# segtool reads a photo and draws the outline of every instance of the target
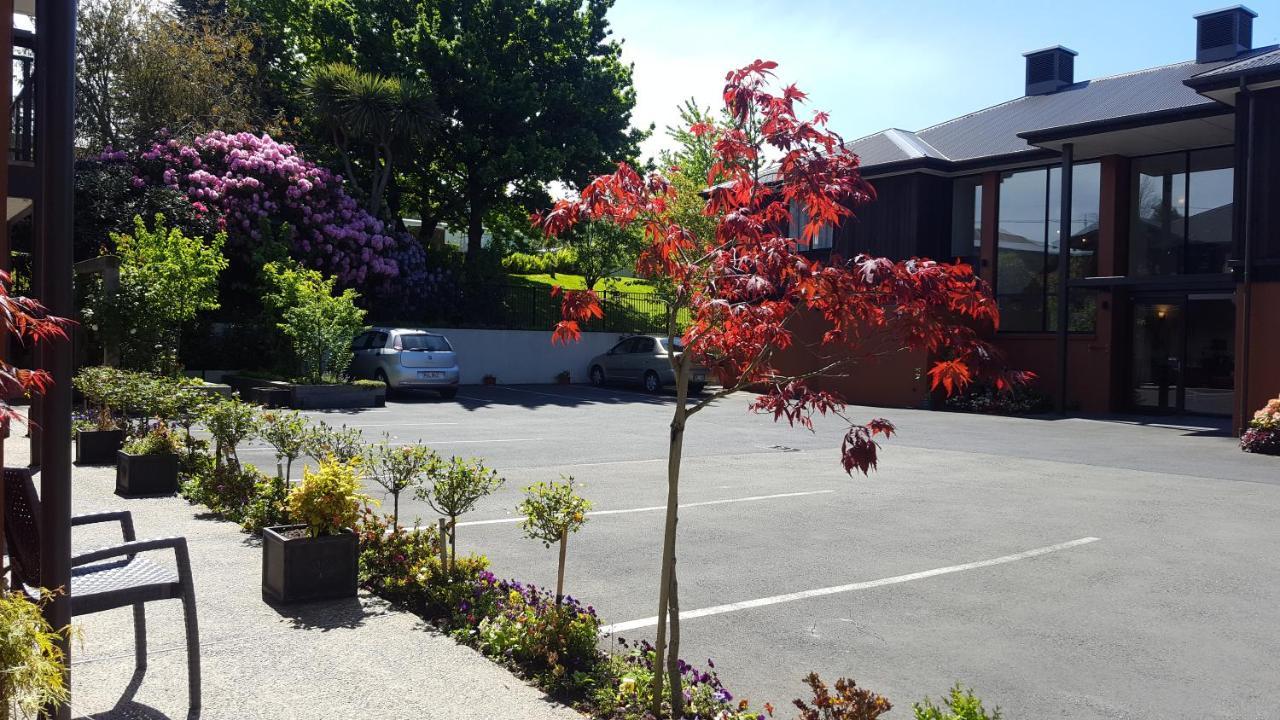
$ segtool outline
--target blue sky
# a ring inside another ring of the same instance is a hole
[[[676,121],[675,105],[690,95],[717,107],[725,71],[759,57],[780,62],[779,80],[795,83],[810,95],[809,108],[830,111],[832,128],[851,139],[892,126],[915,130],[1022,95],[1025,51],[1061,44],[1080,52],[1074,67],[1077,81],[1186,60],[1194,57],[1195,13],[1221,8],[1226,0],[1131,0],[989,1],[899,0],[867,1],[789,0],[762,2],[750,0],[619,0],[609,14],[615,37],[624,40],[624,58],[634,64],[638,104],[633,118],[638,126],[658,125],[653,137],[643,146],[646,157],[668,144],[662,128]],[[1255,0],[1246,4],[1260,15],[1254,22],[1254,47],[1280,43],[1280,0]]]

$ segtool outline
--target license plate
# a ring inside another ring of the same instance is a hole
[[[439,378],[443,377],[443,372],[437,371],[418,371],[418,377],[424,379],[435,378]]]
[[[705,382],[706,377],[705,374],[693,374],[692,378],[694,382]]]

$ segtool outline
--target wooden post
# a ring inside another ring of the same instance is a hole
[[[560,605],[563,595],[563,584],[565,569],[566,555],[568,535],[568,527],[562,529],[560,541],[556,593],[556,605]]]
[[[0,0],[0,57],[4,58],[0,72],[0,107],[10,108],[12,88],[12,44],[13,0]],[[4,152],[0,160],[0,197],[3,197],[6,210],[6,221],[0,228],[0,269],[11,270],[12,266],[7,213],[8,199],[8,167],[10,159],[10,126],[7,119],[0,126],[0,151]],[[3,466],[3,446],[10,434],[9,422],[4,422],[0,430],[0,466]],[[0,356],[8,360],[9,339],[6,334],[0,338]],[[0,557],[5,556],[3,512],[0,512]],[[0,572],[0,591],[7,589],[6,578]],[[0,508],[3,508],[4,490],[0,482]]]

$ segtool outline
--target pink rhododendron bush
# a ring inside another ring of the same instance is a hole
[[[249,262],[259,247],[272,238],[285,242],[292,257],[375,300],[395,300],[399,308],[415,305],[447,278],[447,271],[429,272],[423,248],[413,237],[396,231],[363,209],[345,190],[341,176],[302,157],[292,145],[277,142],[268,135],[246,133],[228,134],[219,131],[195,138],[189,145],[177,140],[161,141],[134,157],[121,153],[108,153],[104,159],[131,163],[134,167],[133,186],[162,185],[184,193],[198,211],[207,208],[217,214],[228,235],[227,250],[233,261]]]

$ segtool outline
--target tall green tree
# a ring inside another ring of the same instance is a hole
[[[383,198],[399,159],[407,153],[412,142],[426,139],[437,118],[436,107],[429,89],[415,80],[361,71],[345,63],[330,63],[315,69],[307,79],[306,88],[312,114],[329,134],[340,157],[348,182],[362,196],[369,214],[383,216]]]
[[[633,158],[643,134],[629,126],[635,100],[631,68],[622,62],[620,44],[611,39],[606,14],[613,0],[436,0],[433,12],[421,12],[413,36],[413,57],[431,73],[438,102],[446,118],[432,164],[458,200],[451,202],[419,185],[422,204],[435,206],[444,218],[467,228],[469,264],[478,256],[486,214],[508,199],[522,195],[537,198],[538,190],[554,179],[580,184],[593,173],[617,161]]]
[[[168,7],[140,0],[84,0],[78,7],[76,98],[77,141],[90,153],[109,146],[119,149],[134,149],[151,141],[161,129],[181,138],[216,129],[231,131],[260,128],[265,121],[254,90],[256,67],[252,60],[253,37],[249,27],[231,15],[178,16]]]
[[[644,133],[630,127],[635,98],[631,69],[621,59],[619,42],[611,39],[606,14],[613,0],[431,0],[409,3],[380,0],[230,0],[231,9],[255,24],[259,35],[256,52],[273,89],[268,94],[285,117],[306,116],[305,81],[317,67],[338,61],[357,69],[430,85],[442,117],[438,130],[419,142],[388,180],[386,198],[393,211],[400,205],[417,212],[427,233],[440,222],[467,231],[469,264],[475,268],[485,225],[519,215],[548,203],[547,185],[555,180],[575,185],[622,160],[633,159]],[[315,145],[333,145],[328,135],[309,138]]]

